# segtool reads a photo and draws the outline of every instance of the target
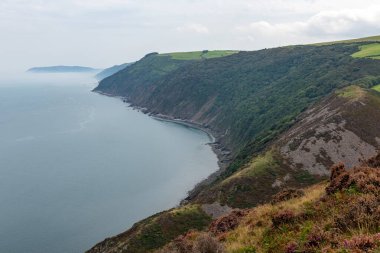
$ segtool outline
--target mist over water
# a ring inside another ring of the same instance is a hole
[[[217,169],[217,158],[206,144],[211,139],[204,133],[194,129],[155,120],[128,107],[118,99],[103,96],[89,91],[97,84],[90,74],[25,74],[0,79],[0,252],[15,253],[39,253],[43,252],[58,253],[82,252],[105,238],[123,231],[140,219],[176,205],[196,183]]]

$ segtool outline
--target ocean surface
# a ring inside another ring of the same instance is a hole
[[[76,74],[72,75],[64,74],[26,74],[0,81],[0,252],[13,253],[72,253],[83,252],[105,238],[119,233],[125,230],[135,222],[157,212],[175,206],[195,184],[217,170],[217,158],[207,143],[211,141],[208,135],[198,130],[172,123],[159,121],[130,108],[119,99],[100,95],[90,91],[96,86],[96,82],[90,75]]]

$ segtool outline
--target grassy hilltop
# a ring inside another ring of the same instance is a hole
[[[178,60],[198,60],[207,59],[218,58],[227,56],[238,53],[240,51],[224,50],[217,50],[213,51],[203,50],[205,51],[185,52],[170,53],[164,54],[159,55],[162,56],[169,56],[173,59]]]

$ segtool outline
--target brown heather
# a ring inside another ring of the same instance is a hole
[[[343,164],[338,164],[332,167],[330,181],[318,184],[300,191],[295,189],[286,189],[275,196],[272,202],[249,210],[235,210],[229,215],[215,220],[206,232],[193,231],[184,236],[180,237],[162,249],[159,253],[217,253],[221,252],[232,253],[318,253],[380,253],[380,179],[380,154],[375,157],[363,162],[361,166],[347,170]]]

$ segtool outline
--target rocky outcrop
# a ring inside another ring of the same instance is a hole
[[[367,127],[380,119],[380,112],[374,108],[380,108],[376,96],[369,91],[365,91],[359,87],[353,86],[345,89],[356,94],[351,97],[346,97],[341,94],[336,93],[305,112],[300,118],[299,122],[287,132],[285,133],[277,144],[280,148],[281,153],[291,169],[302,169],[306,170],[312,174],[321,175],[329,175],[329,167],[336,163],[342,162],[348,167],[352,167],[358,165],[360,159],[366,159],[374,155],[379,147],[378,139],[380,135],[380,130],[374,131],[363,131]],[[359,113],[364,113],[369,111],[374,113],[363,122],[361,118],[354,116]]]

